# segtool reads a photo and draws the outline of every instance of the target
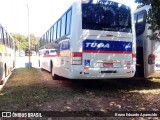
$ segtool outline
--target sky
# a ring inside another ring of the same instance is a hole
[[[0,24],[2,24],[9,33],[19,33],[24,35],[28,35],[28,13],[27,4],[29,7],[29,32],[34,34],[39,37],[41,37],[54,23],[63,13],[64,11],[68,9],[73,1],[74,0],[0,0]],[[134,2],[134,0],[114,0],[125,4],[129,6],[131,6],[132,10],[135,10],[136,6],[136,5]]]

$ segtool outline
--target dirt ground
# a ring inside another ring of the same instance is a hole
[[[99,80],[70,80],[63,78],[59,80],[53,80],[51,74],[46,71],[38,69],[26,70],[25,68],[21,68],[14,71],[0,94],[1,99],[0,102],[4,102],[5,106],[1,105],[0,111],[4,110],[7,111],[9,110],[14,111],[45,111],[60,112],[55,117],[45,118],[48,120],[57,120],[62,119],[67,120],[83,120],[81,119],[90,120],[102,120],[100,119],[107,120],[155,120],[160,120],[155,114],[160,115],[160,80],[158,79],[147,80],[141,79],[135,79]],[[134,116],[134,117],[121,117],[127,113]],[[136,112],[139,112],[136,114],[144,113],[143,116],[135,117]],[[63,118],[61,118],[61,115],[66,116]],[[117,118],[115,114],[119,114]],[[147,115],[147,117],[144,116]]]
[[[135,79],[107,80],[95,80],[91,81],[75,80],[66,80],[68,79],[62,80],[52,80],[52,76],[45,71],[41,71],[43,75],[44,79],[43,79],[45,84],[50,85],[53,87],[55,86],[66,91],[71,93],[76,91],[78,94],[74,94],[76,95],[71,99],[66,98],[58,100],[48,103],[44,104],[41,109],[45,111],[99,111],[103,112],[116,111],[122,111],[128,112],[137,111],[146,112],[147,110],[147,114],[154,113],[154,111],[160,111],[160,80],[153,80]],[[146,117],[148,118],[142,117],[136,117],[131,118],[119,118],[120,119],[144,120],[148,119],[155,120],[159,120],[160,118],[156,117]]]

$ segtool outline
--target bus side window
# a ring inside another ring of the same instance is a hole
[[[2,42],[5,46],[5,37],[4,32],[5,32],[3,28],[2,29]]]
[[[145,10],[141,11],[140,12],[136,14],[135,18],[136,18],[135,22],[137,23],[135,24],[136,26],[135,25],[136,31],[136,36],[138,36],[142,34],[143,34],[144,30],[145,30],[145,26],[147,13]]]
[[[59,50],[66,50],[70,49],[70,44],[68,40],[66,41],[61,42],[61,49]]]
[[[3,38],[2,33],[2,29],[0,25],[0,44],[2,44]]]
[[[49,54],[49,50],[46,50],[45,54]]]

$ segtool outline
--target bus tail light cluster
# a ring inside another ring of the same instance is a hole
[[[132,64],[136,65],[136,59],[137,61],[136,56],[137,58],[136,54],[132,54]]]
[[[129,61],[125,61],[124,66],[125,67],[127,67],[127,69],[130,69],[131,65],[131,62]]]
[[[148,59],[148,64],[155,64],[155,55],[153,54],[149,54]]]
[[[82,63],[82,52],[73,52],[72,55],[72,65],[81,65]]]

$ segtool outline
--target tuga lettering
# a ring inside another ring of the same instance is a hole
[[[90,47],[95,48],[95,47],[102,48],[110,48],[110,44],[106,43],[108,44],[100,43],[86,43],[86,47]]]

